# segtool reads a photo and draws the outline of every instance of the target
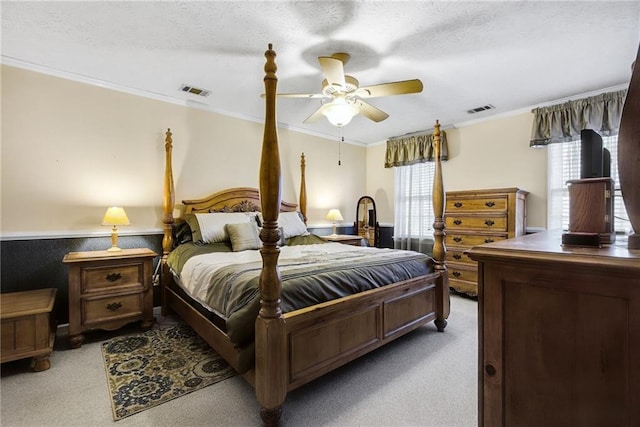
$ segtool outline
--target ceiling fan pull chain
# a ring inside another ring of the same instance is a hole
[[[341,164],[341,142],[345,141],[344,140],[343,133],[343,129],[344,128],[340,127],[340,137],[338,145],[338,166],[342,165]]]

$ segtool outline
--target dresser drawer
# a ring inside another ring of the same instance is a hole
[[[507,231],[507,219],[505,215],[489,216],[490,215],[475,216],[453,215],[447,214],[445,218],[446,229],[465,229],[486,230]]]
[[[476,262],[474,261],[465,254],[464,251],[467,248],[451,247],[447,247],[446,258],[446,262],[462,263],[469,264],[476,266]]]
[[[485,211],[506,212],[508,205],[508,199],[506,195],[502,196],[494,196],[465,198],[457,198],[447,199],[445,208],[446,212],[454,213],[457,211],[462,211],[466,212],[471,211]]]
[[[131,316],[140,316],[142,313],[142,297],[140,293],[133,293],[124,295],[111,295],[103,297],[98,297],[84,298],[82,302],[82,325],[89,325],[92,323],[99,323],[112,318],[119,318]]]
[[[451,263],[447,264],[448,269],[448,273],[450,278],[455,279],[473,282],[477,282],[477,268],[470,266]]]
[[[106,288],[111,288],[141,283],[143,275],[143,263],[129,263],[125,264],[119,264],[88,267],[81,267],[81,293],[104,290]]]
[[[507,234],[474,234],[456,233],[455,230],[449,230],[449,234],[445,235],[445,243],[448,249],[451,246],[460,246],[471,247],[507,239]]]

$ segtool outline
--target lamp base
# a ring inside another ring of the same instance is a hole
[[[112,246],[111,248],[107,249],[107,252],[118,252],[122,251],[122,249],[116,246]]]

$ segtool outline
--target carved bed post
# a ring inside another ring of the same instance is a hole
[[[260,278],[261,308],[255,324],[255,337],[256,375],[255,382],[257,399],[261,406],[261,417],[266,426],[278,425],[282,406],[286,396],[286,364],[282,362],[287,360],[285,336],[286,332],[285,325],[280,306],[281,279],[277,263],[280,250],[278,244],[280,237],[277,220],[281,203],[281,173],[276,120],[276,88],[277,84],[275,54],[270,43],[265,53],[266,61],[264,69],[266,74],[264,78],[266,107],[264,131],[260,165],[260,197],[264,224],[260,234],[263,244],[260,250],[263,262]]]
[[[304,152],[302,153],[300,162],[301,168],[301,181],[300,186],[299,205],[300,213],[302,214],[304,223],[307,224],[307,215],[306,217],[307,205],[306,186],[305,171],[306,165]]]
[[[437,119],[434,128],[433,139],[435,166],[433,189],[434,229],[434,234],[433,257],[436,261],[435,270],[441,273],[439,280],[440,284],[436,289],[436,307],[437,317],[435,321],[438,330],[442,332],[447,324],[446,318],[448,317],[450,308],[449,299],[449,291],[447,269],[445,262],[446,250],[444,241],[445,233],[444,211],[445,201],[445,196],[442,171],[441,154],[440,123]]]
[[[162,315],[168,314],[168,308],[166,303],[165,290],[171,278],[166,261],[169,253],[173,247],[173,226],[175,222],[173,217],[174,201],[174,185],[172,169],[172,134],[169,128],[166,133],[165,144],[165,168],[163,198],[163,224],[164,234],[162,244],[163,254],[161,260],[161,280],[162,286],[161,290],[162,306]]]

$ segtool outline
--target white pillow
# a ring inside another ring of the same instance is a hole
[[[215,213],[196,213],[195,215],[199,225],[201,234],[202,241],[205,243],[211,243],[229,241],[229,236],[225,227],[226,224],[245,223],[256,219],[244,212],[235,212],[231,213],[219,212]]]
[[[302,220],[298,212],[283,212],[279,214],[278,223],[283,229],[284,238],[287,239],[291,237],[298,236],[306,236],[310,234],[306,226]]]

